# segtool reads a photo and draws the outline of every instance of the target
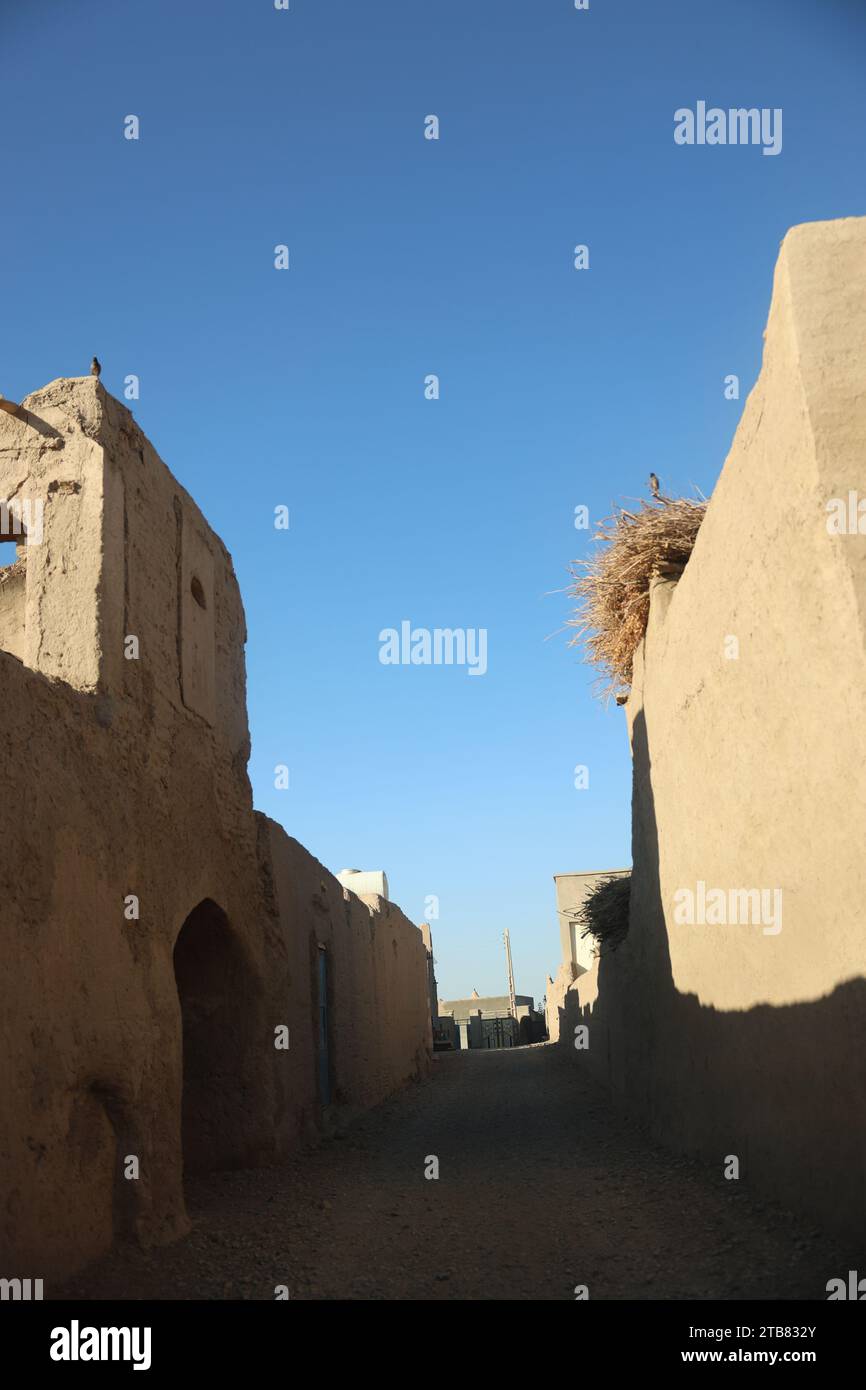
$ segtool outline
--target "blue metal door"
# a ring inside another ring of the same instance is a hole
[[[328,1013],[328,985],[327,952],[323,946],[318,949],[318,998],[319,1032],[318,1057],[320,1102],[324,1107],[330,1104],[329,1024]]]

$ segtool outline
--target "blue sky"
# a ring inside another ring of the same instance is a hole
[[[231,550],[245,599],[254,799],[331,868],[386,868],[394,897],[415,921],[438,895],[434,940],[442,996],[505,991],[501,931],[511,928],[518,991],[540,995],[559,958],[552,874],[630,863],[630,765],[623,713],[592,698],[592,677],[562,634],[568,564],[590,545],[572,521],[580,503],[598,520],[618,498],[641,496],[652,468],[668,491],[712,490],[758,366],[777,246],[790,224],[865,213],[866,5],[841,0],[595,1],[582,13],[568,0],[293,0],[287,14],[268,1],[0,0],[4,26],[1,392],[15,400],[57,376],[85,374],[96,351],[107,389],[121,398],[127,373],[141,377],[134,415]],[[768,158],[756,147],[677,147],[674,110],[697,104],[783,108],[783,152]],[[377,635],[406,618],[419,627],[486,628],[489,671],[475,679],[463,667],[383,667]],[[724,399],[726,374],[740,374],[742,399]],[[590,270],[572,268],[575,244],[590,246]],[[290,270],[274,270],[274,245],[290,246]],[[140,116],[140,140],[122,138],[127,114]],[[589,790],[573,789],[575,764],[589,765]],[[276,505],[290,507],[290,531],[273,529]],[[290,789],[274,789],[275,764],[289,765]],[[427,374],[440,376],[440,400],[424,400]],[[440,140],[423,139],[427,115],[440,117]]]

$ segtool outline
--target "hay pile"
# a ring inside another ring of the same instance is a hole
[[[575,562],[571,569],[573,581],[566,592],[576,601],[574,615],[566,625],[577,629],[569,645],[582,644],[586,659],[600,670],[603,695],[625,698],[631,685],[633,656],[646,631],[649,609],[649,587],[653,573],[680,574],[689,559],[708,501],[661,497],[650,503],[642,500],[636,512],[620,507],[600,524],[592,539],[604,544],[589,560]]]
[[[616,949],[628,934],[631,878],[631,874],[606,878],[590,893],[576,914],[577,923],[582,927],[581,938],[592,936],[598,956],[605,951]]]

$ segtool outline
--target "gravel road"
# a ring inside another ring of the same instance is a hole
[[[432,1077],[403,1091],[338,1135],[280,1167],[213,1175],[188,1184],[192,1234],[175,1245],[147,1252],[125,1245],[56,1293],[70,1298],[273,1299],[276,1285],[285,1285],[292,1299],[574,1299],[576,1285],[587,1285],[590,1299],[826,1299],[825,1282],[856,1267],[856,1257],[786,1210],[751,1196],[745,1183],[723,1179],[721,1160],[714,1170],[664,1152],[611,1110],[603,1095],[574,1062],[551,1045],[511,1050],[436,1055]],[[424,1178],[430,1156],[439,1159],[439,1179]]]

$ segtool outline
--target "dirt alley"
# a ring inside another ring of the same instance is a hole
[[[548,1044],[513,1050],[436,1055],[432,1077],[407,1088],[336,1137],[278,1167],[210,1175],[187,1184],[193,1232],[180,1243],[145,1252],[128,1244],[54,1293],[71,1298],[273,1299],[275,1285],[286,1285],[292,1299],[573,1299],[575,1286],[586,1283],[591,1299],[826,1298],[825,1282],[856,1266],[851,1255],[807,1222],[749,1192],[746,1183],[723,1179],[721,1154],[716,1170],[666,1153],[615,1112],[581,1068]],[[423,1176],[428,1154],[439,1158],[439,1180]]]

